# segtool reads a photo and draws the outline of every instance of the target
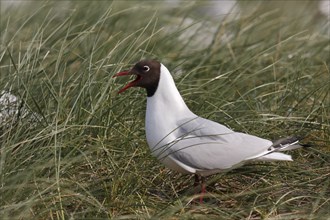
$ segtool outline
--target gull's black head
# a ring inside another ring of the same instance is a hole
[[[136,75],[136,76],[135,80],[129,83],[118,92],[119,93],[120,93],[126,90],[131,87],[141,87],[146,89],[147,91],[147,96],[149,97],[153,96],[157,89],[160,77],[161,66],[160,62],[153,60],[142,60],[134,65],[134,66],[131,70],[120,72],[114,75],[114,77],[120,76],[131,75]]]

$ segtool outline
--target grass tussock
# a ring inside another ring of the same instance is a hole
[[[31,115],[23,117],[18,113],[2,122],[0,129],[0,214],[3,219],[149,219],[217,219],[327,219],[330,215],[330,118],[329,23],[318,11],[314,1],[285,2],[239,2],[242,11],[234,18],[226,15],[219,19],[198,14],[198,4],[184,4],[176,8],[169,8],[158,1],[82,1],[44,2],[37,1],[27,3],[17,8],[13,6],[1,11],[0,90],[10,92],[19,98],[19,109],[27,109]],[[133,89],[121,95],[115,93],[123,84],[113,79],[112,75],[122,69],[126,68],[143,58],[158,58],[172,71],[178,87],[189,107],[197,114],[224,124],[238,131],[247,132],[270,139],[291,135],[305,136],[305,142],[314,147],[292,152],[295,162],[263,163],[251,164],[224,174],[216,175],[208,179],[208,194],[204,205],[194,205],[190,203],[194,196],[191,177],[177,174],[165,168],[150,156],[144,135],[145,94],[143,90]]]

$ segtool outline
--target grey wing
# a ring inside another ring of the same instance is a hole
[[[257,156],[260,155],[266,154],[268,147],[272,145],[271,141],[247,134],[235,132],[225,126],[203,118],[197,117],[196,118],[182,121],[177,130],[179,138],[174,141],[169,148],[169,154],[177,160],[187,165],[196,169],[206,170],[223,169],[228,169],[244,161]]]

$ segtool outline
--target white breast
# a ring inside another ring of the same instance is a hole
[[[190,167],[183,168],[184,165],[169,156],[165,157],[167,154],[166,146],[177,138],[175,130],[178,128],[177,121],[180,119],[187,117],[195,117],[195,115],[188,109],[176,87],[171,75],[165,66],[161,64],[161,70],[159,83],[155,94],[151,97],[147,97],[147,106],[145,124],[147,142],[152,153],[156,157],[169,168],[183,173],[187,172],[187,169],[193,172]]]

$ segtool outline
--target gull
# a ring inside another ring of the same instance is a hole
[[[205,190],[204,178],[210,175],[231,170],[252,161],[292,161],[291,156],[281,152],[302,147],[299,143],[299,139],[295,137],[282,138],[274,142],[269,140],[245,133],[236,132],[225,126],[216,122],[201,117],[195,114],[188,108],[179,92],[169,71],[163,64],[155,60],[142,60],[134,65],[130,70],[117,73],[113,77],[132,75],[136,76],[135,80],[129,83],[118,92],[119,94],[132,87],[141,87],[146,89],[147,97],[147,103],[145,121],[145,129],[147,142],[152,154],[167,167],[175,171],[185,174],[195,174],[195,187],[201,180],[202,184],[200,203]]]

